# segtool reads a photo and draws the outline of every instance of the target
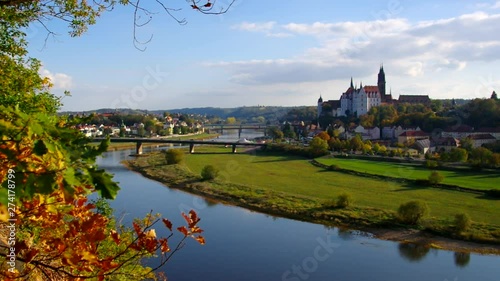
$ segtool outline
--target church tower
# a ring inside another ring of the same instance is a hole
[[[317,118],[319,118],[322,112],[323,100],[321,94],[319,100],[318,98],[317,109]]]
[[[386,86],[385,73],[383,67],[383,65],[381,65],[380,68],[378,75],[378,80],[377,85],[379,90],[380,96],[381,94],[382,99],[384,99],[386,95]]]

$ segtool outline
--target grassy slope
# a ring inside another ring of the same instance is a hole
[[[396,210],[402,202],[417,199],[427,202],[431,210],[431,216],[443,219],[450,219],[456,214],[462,212],[468,213],[474,221],[500,226],[500,217],[498,213],[500,206],[500,200],[494,200],[484,199],[475,194],[430,188],[416,188],[398,183],[360,177],[324,170],[312,165],[302,158],[264,155],[255,156],[243,154],[194,154],[186,157],[186,164],[193,173],[199,174],[204,165],[211,164],[219,168],[221,172],[221,178],[232,183],[277,192],[281,192],[304,197],[320,202],[334,198],[342,192],[348,192],[354,197],[356,207],[371,207],[392,210]]]
[[[420,166],[403,164],[388,162],[381,162],[356,159],[334,158],[321,158],[316,161],[326,165],[337,165],[341,168],[376,175],[383,175],[396,178],[417,179],[426,179],[431,172],[429,169]],[[486,190],[496,188],[500,188],[498,184],[500,180],[500,173],[488,172],[462,171],[451,171],[441,170],[438,172],[445,177],[443,183],[453,185],[470,188]]]

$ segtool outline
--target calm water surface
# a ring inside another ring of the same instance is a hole
[[[292,281],[307,280],[321,280],[420,281],[425,280],[434,281],[487,281],[500,280],[500,257],[495,256],[467,255],[446,251],[429,249],[374,239],[369,236],[314,224],[269,216],[240,208],[206,201],[202,198],[179,191],[170,189],[165,186],[126,169],[119,163],[128,158],[132,151],[109,152],[98,161],[99,165],[115,175],[115,180],[120,182],[121,190],[117,198],[111,203],[118,216],[123,216],[123,222],[129,224],[134,217],[142,217],[150,211],[157,212],[172,220],[176,226],[185,223],[179,213],[195,209],[201,218],[200,226],[205,230],[206,245],[202,246],[193,241],[189,241],[164,268],[169,279],[174,281],[191,280],[288,280]],[[159,224],[157,234],[168,235]],[[149,259],[148,264],[153,266],[158,262]],[[170,240],[171,246],[176,241]]]

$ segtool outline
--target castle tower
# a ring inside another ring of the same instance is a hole
[[[383,65],[381,65],[380,68],[378,75],[378,80],[377,85],[382,99],[385,99],[386,91],[386,86],[385,73],[383,67]]]
[[[319,118],[322,112],[323,100],[321,94],[319,100],[318,98],[317,107],[317,118]]]

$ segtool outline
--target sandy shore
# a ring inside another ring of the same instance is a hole
[[[386,240],[401,242],[406,242],[427,245],[434,248],[458,252],[466,252],[486,254],[500,255],[500,245],[484,244],[473,242],[453,239],[434,235],[423,231],[411,229],[381,229],[372,228],[363,230],[373,234],[375,238]]]

